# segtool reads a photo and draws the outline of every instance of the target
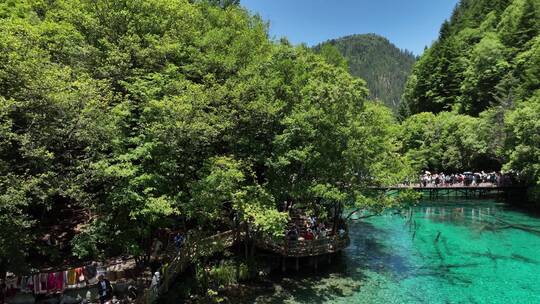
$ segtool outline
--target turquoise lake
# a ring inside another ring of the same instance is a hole
[[[425,202],[402,215],[388,214],[350,223],[351,244],[345,252],[317,270],[303,268],[299,273],[284,277],[274,278],[272,292],[253,297],[248,303],[426,303],[540,303],[540,218],[492,200],[474,201],[446,200],[445,201]]]

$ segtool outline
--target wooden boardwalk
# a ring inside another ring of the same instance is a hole
[[[186,270],[188,266],[198,259],[205,256],[211,256],[228,248],[244,238],[244,233],[231,230],[213,236],[193,241],[186,241],[182,248],[170,262],[162,275],[159,286],[147,288],[139,300],[140,304],[152,304],[157,303],[159,296],[165,294],[174,283],[177,277]],[[310,257],[324,255],[337,252],[348,246],[350,241],[347,233],[340,236],[330,236],[316,240],[296,241],[272,241],[269,239],[261,237],[256,240],[257,247],[268,250],[286,257]]]
[[[220,252],[227,248],[232,246],[238,239],[243,237],[243,235],[233,230],[230,230],[213,236],[193,241],[186,241],[182,248],[169,263],[161,278],[159,286],[153,287],[146,289],[143,295],[140,299],[139,303],[150,304],[157,303],[159,296],[165,294],[175,281],[179,274],[186,270],[186,268],[199,258],[206,256],[211,256],[216,253]]]
[[[402,191],[408,190],[412,190],[423,193],[422,194],[431,198],[450,197],[481,198],[490,195],[498,195],[510,193],[517,191],[523,191],[527,188],[520,186],[510,185],[506,186],[502,186],[485,183],[484,184],[467,186],[461,185],[443,185],[439,186],[429,185],[424,187],[418,184],[410,185],[402,185],[387,187],[372,187],[369,189],[376,191],[383,191],[388,193],[386,194],[397,194]]]

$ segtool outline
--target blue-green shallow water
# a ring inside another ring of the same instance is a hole
[[[248,303],[540,303],[540,232],[540,219],[493,201],[476,201],[456,201],[426,202],[412,209],[412,221],[409,217],[389,214],[350,224],[351,245],[339,258],[334,260],[331,265],[316,272],[308,274],[304,272],[289,278],[276,279],[272,292],[256,296]]]

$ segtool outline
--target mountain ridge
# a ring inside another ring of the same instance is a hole
[[[405,85],[407,79],[417,58],[413,53],[405,49],[399,48],[387,38],[374,33],[367,33],[365,34],[354,34],[328,40],[313,47],[315,51],[319,52],[324,45],[331,45],[336,48],[343,57],[347,60],[350,73],[354,76],[364,79],[367,83],[370,93],[370,98],[379,100],[391,108],[396,110],[401,100]]]

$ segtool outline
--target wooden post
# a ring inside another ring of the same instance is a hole
[[[318,256],[315,256],[314,259],[314,268],[317,269],[318,269]]]
[[[299,259],[300,258],[296,257],[295,264],[296,271],[299,271]]]
[[[282,257],[282,272],[285,272],[286,270],[286,257]]]

